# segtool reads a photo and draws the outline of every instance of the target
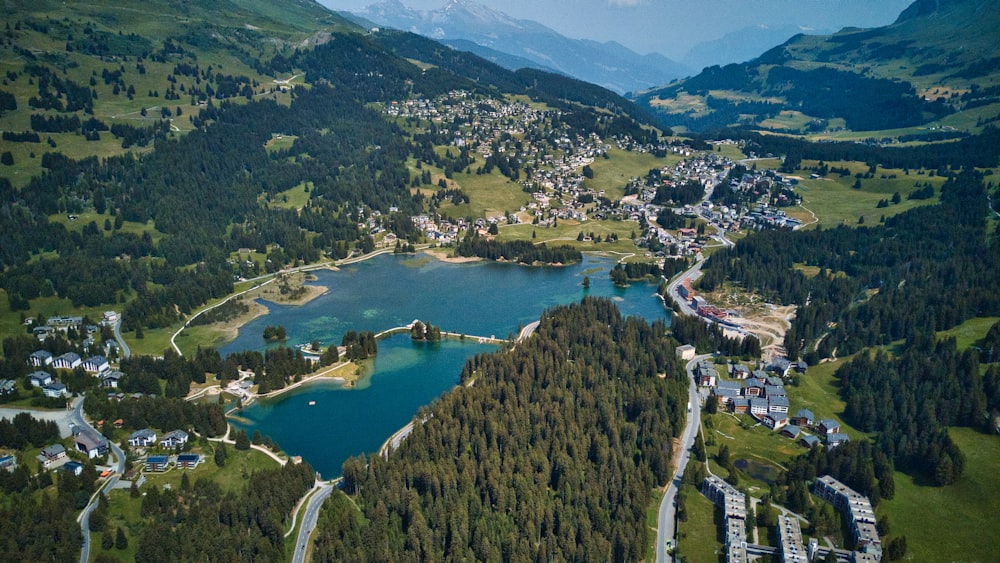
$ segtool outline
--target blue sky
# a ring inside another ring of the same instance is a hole
[[[478,0],[482,4],[517,18],[538,21],[569,37],[605,41],[614,40],[641,53],[656,52],[677,59],[698,43],[719,38],[729,32],[756,25],[780,26],[789,24],[813,29],[834,30],[849,26],[874,27],[891,23],[912,0],[503,0]],[[319,0],[321,4],[335,10],[356,11],[377,0]],[[405,5],[422,10],[438,9],[446,4],[448,0],[401,0]]]

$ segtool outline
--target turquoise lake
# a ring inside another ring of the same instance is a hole
[[[267,303],[270,313],[242,327],[239,337],[219,350],[223,354],[246,349],[264,350],[263,327],[279,325],[286,327],[288,346],[318,340],[323,344],[338,343],[348,330],[380,332],[418,319],[450,332],[504,338],[516,334],[520,327],[536,320],[545,309],[578,301],[586,295],[611,297],[623,314],[640,316],[649,320],[669,318],[653,283],[637,283],[628,288],[615,288],[607,274],[616,262],[612,259],[586,255],[581,263],[564,267],[533,268],[489,262],[450,264],[423,255],[409,256],[384,255],[333,271],[318,271],[312,284],[326,287],[330,291],[303,306],[283,306]],[[465,361],[473,355],[499,349],[470,339],[450,339],[434,344],[412,342],[406,334],[381,340],[371,375],[351,389],[332,382],[312,384],[270,400],[256,402],[231,421],[237,426],[269,436],[291,455],[300,455],[327,479],[339,475],[342,462],[352,455],[376,451],[391,434],[410,421],[419,409],[456,385]],[[590,277],[590,289],[582,288],[583,277]]]

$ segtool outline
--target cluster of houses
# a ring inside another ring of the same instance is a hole
[[[57,398],[71,396],[66,386],[45,369],[61,370],[72,370],[81,366],[86,372],[100,378],[102,388],[117,388],[118,383],[122,376],[121,372],[111,369],[110,362],[106,357],[98,355],[83,359],[76,352],[69,352],[56,356],[46,350],[36,350],[29,355],[28,362],[32,367],[39,368],[28,375],[28,381],[32,386],[41,388],[45,396]]]
[[[765,426],[795,441],[805,448],[811,448],[821,443],[833,448],[850,440],[847,434],[841,432],[840,424],[834,419],[815,420],[814,414],[809,409],[799,409],[793,417],[789,413],[789,402],[782,377],[787,377],[793,370],[802,373],[806,367],[803,362],[778,361],[770,368],[782,376],[772,375],[763,370],[751,371],[742,364],[728,364],[729,379],[719,378],[716,366],[708,360],[703,360],[696,365],[694,373],[699,386],[711,389],[712,395],[709,400],[716,400],[719,408],[738,414],[747,414]],[[805,431],[811,430],[815,435]]]
[[[160,455],[153,455],[147,456],[144,465],[146,471],[151,472],[163,472],[167,470],[172,462],[176,467],[184,469],[193,469],[204,460],[203,455],[192,453],[187,453],[174,456]]]
[[[606,154],[613,146],[595,134],[584,136],[573,133],[567,125],[557,122],[561,112],[556,110],[542,111],[522,103],[476,97],[465,91],[453,91],[433,99],[421,99],[390,103],[384,110],[388,115],[405,119],[414,118],[432,121],[439,133],[450,136],[451,146],[468,149],[486,159],[496,153],[517,159],[524,170],[531,172],[519,180],[525,192],[531,193],[531,200],[510,216],[486,219],[490,222],[518,222],[529,220],[541,226],[548,226],[561,219],[587,221],[589,209],[596,219],[618,218],[640,221],[644,215],[642,201],[610,205],[600,200],[606,194],[586,188],[583,168]],[[415,217],[414,222],[432,240],[445,244],[456,240],[460,232],[472,227],[485,228],[486,224],[436,223],[430,217]],[[695,152],[689,147],[663,141],[655,145],[640,143],[627,135],[608,140],[623,151],[673,153],[689,156]],[[369,228],[376,228],[378,222],[369,217]],[[525,136],[527,131],[545,132],[541,135]],[[700,165],[691,164],[692,170]]]
[[[108,439],[90,429],[73,427],[73,441],[76,450],[85,455],[91,460],[107,454],[110,450],[110,443]],[[48,469],[62,466],[70,462],[65,447],[60,443],[56,443],[43,447],[37,458],[43,468]]]
[[[113,327],[120,319],[119,313],[115,311],[105,311],[99,325],[84,323],[84,318],[79,316],[55,316],[45,319],[45,324],[39,324],[35,318],[29,317],[24,320],[25,326],[31,327],[32,334],[41,342],[59,333],[67,336],[72,328],[82,339],[81,345],[85,349],[93,348],[95,341],[95,337],[100,331],[101,326]],[[110,355],[117,353],[118,345],[117,341],[111,340],[104,344],[104,355]]]
[[[188,433],[182,430],[173,430],[165,434],[161,439],[157,440],[158,436],[154,430],[147,428],[132,433],[128,441],[129,446],[136,448],[148,448],[156,446],[157,442],[161,448],[168,449],[172,449],[187,444],[189,437]]]

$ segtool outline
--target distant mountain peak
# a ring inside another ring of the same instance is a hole
[[[381,26],[392,27],[444,41],[465,40],[494,52],[493,58],[511,63],[515,60],[532,62],[536,68],[545,68],[600,85],[620,93],[641,89],[664,83],[685,73],[688,69],[660,55],[641,55],[619,44],[571,39],[538,22],[516,18],[475,0],[444,0],[441,8],[425,11],[408,8],[399,0],[382,0],[355,13]],[[495,53],[505,53],[508,57],[495,57]]]

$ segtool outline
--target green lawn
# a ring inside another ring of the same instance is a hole
[[[906,535],[908,550],[906,561],[947,561],[971,563],[976,562],[995,562],[1000,551],[1000,531],[997,527],[996,507],[1000,501],[1000,474],[997,470],[997,463],[1000,458],[1000,438],[994,435],[983,435],[966,428],[951,428],[948,432],[966,456],[966,469],[963,476],[956,484],[946,487],[939,487],[919,485],[909,476],[899,472],[895,474],[895,497],[890,501],[883,501],[878,508],[881,515],[889,514],[891,526],[890,536]]]
[[[545,227],[529,224],[508,225],[500,228],[498,239],[503,240],[529,240],[535,243],[545,242],[549,245],[569,245],[584,251],[590,251],[616,253],[622,256],[631,255],[643,255],[644,251],[636,247],[631,238],[632,232],[639,233],[639,224],[633,221],[591,221],[581,222],[573,220],[559,221],[556,227]],[[588,235],[592,232],[603,239],[613,232],[619,236],[618,242],[606,242],[596,243],[592,241],[582,242],[576,240],[581,231]]]
[[[714,460],[722,444],[727,444],[732,459],[744,458],[760,464],[781,468],[787,460],[804,452],[795,442],[759,424],[748,415],[733,415],[726,412],[713,415],[704,415],[705,420],[711,419],[705,428],[706,451],[710,459]],[[754,491],[759,497],[760,491],[769,489],[769,483],[753,478],[745,472],[741,472],[742,476],[741,485],[748,484],[761,490]],[[727,472],[712,465],[712,472],[720,471],[720,475],[725,476]]]
[[[850,358],[846,358],[809,367],[806,373],[798,377],[799,386],[786,386],[790,401],[790,414],[794,415],[797,410],[804,408],[813,411],[817,421],[826,418],[832,418],[841,422],[842,432],[846,433],[853,439],[860,439],[864,434],[845,423],[842,417],[845,411],[846,405],[839,395],[839,381],[834,375],[837,369]]]
[[[439,211],[452,217],[468,217],[497,216],[507,212],[513,213],[533,200],[530,195],[522,191],[521,185],[502,175],[496,170],[489,174],[476,175],[474,171],[470,174],[460,173],[453,174],[453,179],[469,197],[470,203],[454,206],[449,203],[442,204]],[[432,181],[436,183],[439,177],[433,176]]]
[[[966,349],[972,346],[978,341],[983,339],[994,324],[1000,321],[1000,317],[981,317],[968,320],[961,324],[945,331],[937,332],[938,339],[953,337],[956,339],[956,343],[959,349]]]
[[[308,203],[310,196],[311,182],[304,182],[291,189],[281,192],[273,196],[269,204],[270,208],[291,209],[302,209]]]
[[[231,445],[227,445],[227,462],[224,468],[217,467],[212,460],[212,449],[195,447],[192,451],[206,455],[208,459],[193,470],[172,469],[163,473],[146,473],[147,481],[140,491],[146,490],[153,485],[162,489],[168,483],[175,492],[179,490],[183,474],[187,472],[191,485],[200,478],[209,479],[219,484],[224,492],[240,490],[254,471],[276,468],[277,464],[271,458],[256,450],[238,451]],[[132,499],[128,489],[114,490],[109,496],[109,511],[108,526],[105,532],[114,535],[116,527],[120,527],[125,531],[129,544],[127,549],[123,550],[112,549],[107,552],[123,561],[135,561],[135,553],[142,530],[142,520],[140,513],[142,497]],[[101,545],[101,534],[93,533],[91,539],[91,561],[103,552]]]
[[[651,561],[655,560],[655,555],[658,525],[658,514],[660,505],[664,492],[659,489],[653,489],[651,493],[650,503],[647,507],[646,514],[646,523],[651,539],[646,551],[646,560]]]
[[[858,225],[860,217],[864,216],[864,224],[870,226],[878,224],[882,216],[888,217],[904,212],[917,206],[935,204],[938,197],[926,200],[906,200],[907,196],[918,188],[914,185],[929,182],[938,189],[945,178],[910,171],[909,176],[902,170],[878,168],[875,178],[863,179],[861,189],[852,188],[856,178],[852,175],[843,177],[830,173],[825,178],[809,179],[810,170],[799,170],[796,175],[801,178],[796,191],[803,196],[802,206],[808,210],[791,208],[790,213],[800,219],[811,221],[810,210],[819,220],[819,224],[826,228],[842,225]],[[850,162],[830,162],[831,167],[847,167],[854,173],[867,171],[867,166],[862,163]],[[880,200],[891,199],[894,192],[899,192],[903,198],[901,202],[881,209],[876,207]],[[803,166],[816,166],[817,161],[803,161]],[[897,177],[882,179],[882,175]]]
[[[719,538],[722,533],[721,522],[716,522],[716,507],[693,486],[685,484],[683,488],[688,516],[688,521],[679,523],[677,555],[683,557],[685,562],[698,563],[716,563],[720,561],[719,555],[723,550],[723,545]]]
[[[658,158],[651,154],[621,150],[617,148],[611,148],[608,152],[609,158],[598,157],[591,166],[594,172],[594,178],[585,180],[585,186],[598,191],[603,190],[610,199],[620,199],[624,194],[624,188],[631,178],[635,177],[640,178],[644,177],[650,169],[659,168],[674,164],[683,158],[670,152],[665,158]]]

